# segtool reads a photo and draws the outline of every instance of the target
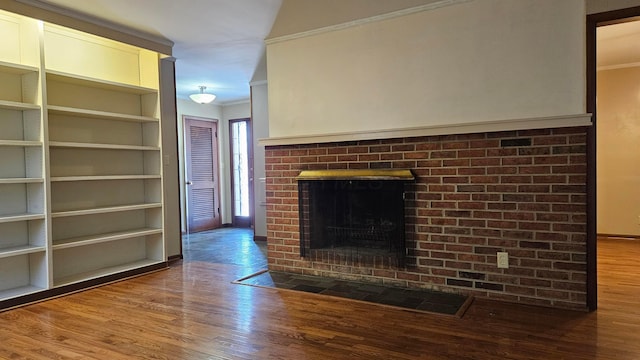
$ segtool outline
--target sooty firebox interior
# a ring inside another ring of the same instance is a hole
[[[404,266],[405,250],[404,196],[405,184],[414,177],[409,170],[337,170],[335,171],[303,171],[298,178],[300,229],[300,255],[308,260],[344,264],[355,264],[381,266]]]

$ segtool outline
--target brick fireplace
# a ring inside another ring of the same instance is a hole
[[[334,277],[412,288],[427,288],[529,304],[586,310],[586,127],[416,137],[332,143],[266,146],[266,165],[268,261],[270,270]],[[405,192],[405,241],[407,257],[404,264],[355,264],[336,259],[301,257],[297,176],[304,170],[328,170],[332,169],[409,169],[416,176]],[[500,250],[509,253],[509,269],[499,269],[496,264],[496,255]]]

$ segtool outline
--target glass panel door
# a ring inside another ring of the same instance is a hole
[[[230,141],[232,189],[233,226],[240,227],[251,227],[252,202],[251,190],[252,180],[252,165],[251,142],[251,135],[249,119],[238,119],[236,120],[230,120]]]

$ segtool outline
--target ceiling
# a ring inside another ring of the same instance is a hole
[[[30,0],[31,3],[38,3],[62,8],[71,13],[76,13],[120,26],[124,26],[157,38],[170,40],[174,43],[173,55],[176,59],[176,89],[178,98],[187,99],[189,94],[198,92],[199,86],[207,86],[206,92],[216,94],[215,104],[223,105],[249,100],[249,84],[264,53],[264,40],[270,32],[283,0],[190,0],[184,1],[166,0]],[[640,30],[640,21],[598,27],[598,65],[599,69],[640,64]]]
[[[178,98],[188,98],[189,94],[198,92],[201,85],[207,87],[206,92],[215,94],[217,97],[214,103],[220,105],[249,100],[249,84],[264,52],[264,40],[270,31],[281,4],[282,0],[189,0],[185,1],[163,0],[40,0],[40,2],[63,8],[67,11],[84,15],[129,28],[154,36],[170,40],[174,43],[173,55],[176,59],[176,89]]]

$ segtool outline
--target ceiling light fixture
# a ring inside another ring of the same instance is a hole
[[[207,86],[199,86],[200,90],[200,93],[192,94],[188,96],[194,101],[194,102],[202,104],[207,104],[213,102],[216,97],[217,96],[213,94],[203,93]]]

